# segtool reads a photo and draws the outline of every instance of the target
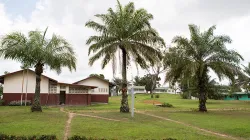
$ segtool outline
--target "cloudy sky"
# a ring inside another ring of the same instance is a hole
[[[88,47],[85,43],[87,38],[95,33],[84,26],[87,21],[93,19],[95,14],[105,13],[108,8],[111,7],[115,8],[116,4],[116,0],[40,0],[0,0],[0,37],[13,31],[20,31],[26,33],[31,30],[39,29],[42,30],[49,26],[48,39],[52,33],[59,34],[69,41],[77,53],[77,70],[71,73],[66,69],[59,75],[47,68],[45,70],[45,75],[49,76],[63,82],[73,82],[88,76],[90,73],[103,73],[107,78],[112,79],[113,75],[111,66],[109,66],[103,70],[101,69],[100,62],[98,62],[91,67],[88,64]],[[197,24],[203,30],[213,25],[217,25],[216,33],[229,35],[234,42],[227,47],[236,50],[242,54],[245,60],[242,64],[245,64],[250,61],[250,8],[250,4],[249,0],[243,0],[239,1],[231,0],[152,0],[132,0],[135,4],[136,8],[144,8],[154,15],[154,19],[152,22],[152,26],[157,29],[160,34],[165,40],[167,45],[171,45],[171,39],[176,35],[182,35],[188,37],[189,33],[188,28],[188,24]],[[16,62],[0,58],[0,76],[6,71],[12,72],[20,69],[20,64]],[[128,0],[121,0],[122,5],[129,2]],[[133,75],[137,74],[136,69],[132,67]],[[139,74],[144,74],[141,70]],[[130,72],[128,77],[131,77]]]

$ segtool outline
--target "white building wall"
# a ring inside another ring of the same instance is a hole
[[[77,84],[81,85],[94,86],[99,87],[94,89],[93,89],[90,91],[88,92],[91,94],[109,94],[109,83],[94,77],[92,77],[83,81],[78,82]]]
[[[16,73],[6,76],[5,75],[4,82],[4,88],[3,93],[22,93],[22,89],[23,71]],[[27,93],[35,93],[35,91],[36,77],[34,72],[29,71],[27,76],[25,71],[24,77],[23,92],[26,93],[26,87],[27,83],[29,83],[28,84]],[[49,83],[49,79],[43,76],[41,78],[41,84],[40,89],[41,87],[41,93],[48,93]],[[26,79],[28,76],[28,82],[27,81]]]

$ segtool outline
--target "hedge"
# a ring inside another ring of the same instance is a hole
[[[0,132],[0,140],[58,140],[58,138],[54,135],[49,135],[33,136],[17,136],[11,135],[1,134]],[[88,138],[84,136],[80,136],[74,135],[76,136],[73,136],[67,139],[70,140],[107,140],[109,139],[101,138],[102,139],[98,138],[92,138],[90,137]],[[162,140],[176,140],[178,139],[169,138],[167,138],[165,139]]]

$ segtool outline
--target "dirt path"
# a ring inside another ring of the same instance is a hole
[[[75,115],[74,113],[68,113],[68,119],[66,123],[64,135],[64,140],[67,140],[69,135],[70,131],[71,122],[73,118]]]
[[[64,140],[67,140],[69,136],[70,130],[72,128],[70,128],[73,117],[77,116],[76,115],[85,117],[89,117],[94,118],[106,120],[111,121],[120,122],[123,120],[112,119],[103,117],[90,115],[84,114],[74,113],[65,111],[63,107],[62,108],[61,106],[60,111],[68,114],[68,119],[66,123],[64,135]]]
[[[153,117],[168,121],[183,125],[189,127],[190,127],[197,130],[212,134],[213,135],[214,135],[230,139],[235,140],[243,140],[245,139],[235,137],[220,133],[216,132],[215,132],[201,128],[200,128],[196,126],[191,125],[186,123],[174,120],[168,118],[155,115],[146,113],[145,112],[137,111],[137,113]]]

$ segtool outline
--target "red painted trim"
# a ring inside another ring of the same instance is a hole
[[[108,103],[109,99],[109,94],[91,94],[91,102],[97,102],[104,103]]]
[[[91,103],[91,96],[88,94],[66,94],[66,105],[90,105]],[[59,105],[60,99],[60,94],[55,94],[41,93],[40,96],[40,101],[41,105]],[[5,101],[5,105],[8,105],[11,101],[20,100],[21,100],[21,95],[22,93],[3,93],[3,100]],[[27,93],[27,100],[30,100],[32,103],[34,98],[34,93]],[[23,101],[25,101],[25,93],[23,93],[23,97]]]

